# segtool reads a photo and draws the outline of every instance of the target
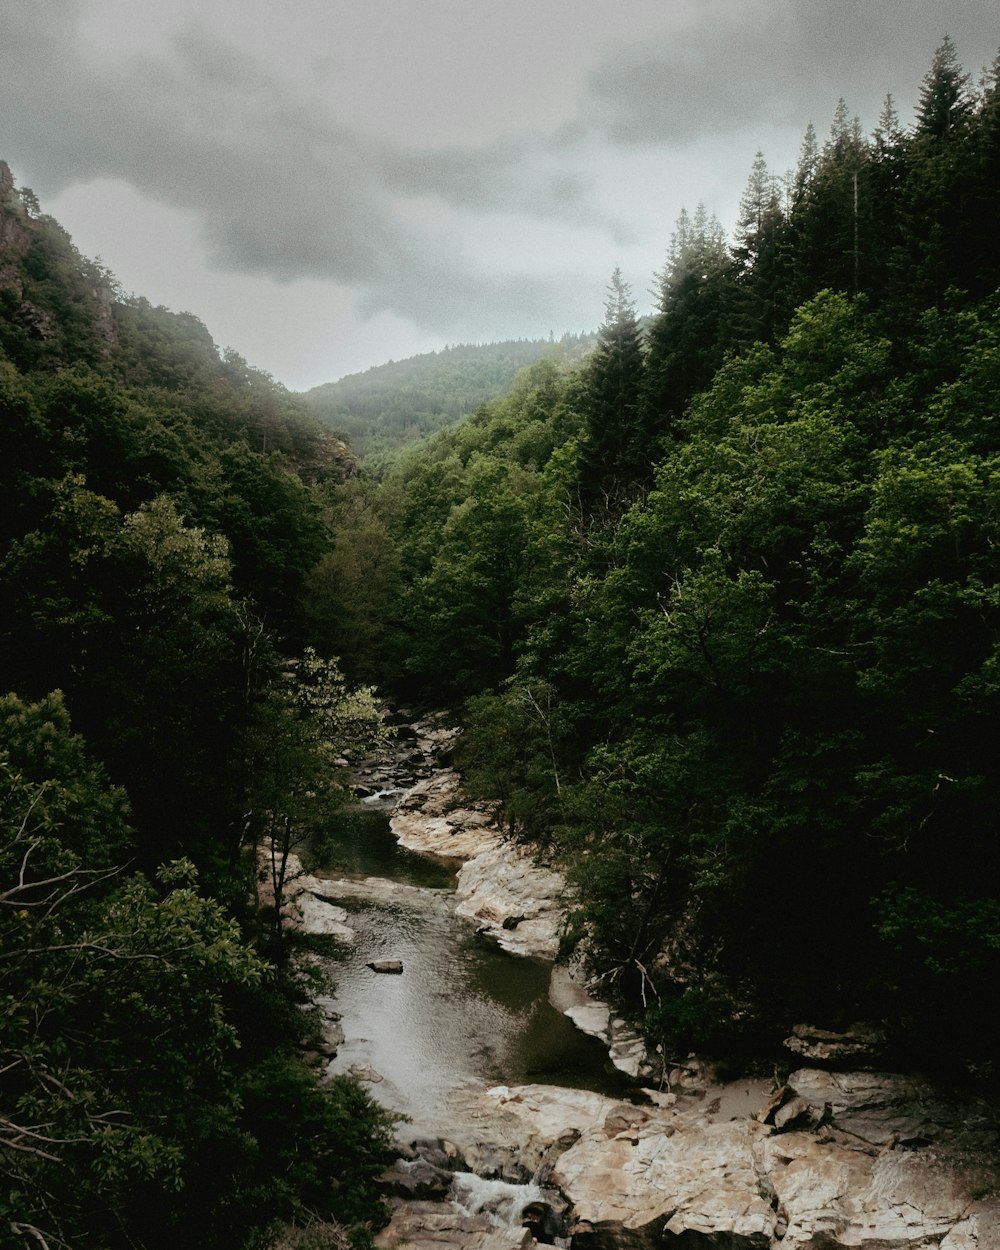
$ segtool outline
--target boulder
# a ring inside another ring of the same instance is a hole
[[[355,936],[354,930],[346,923],[348,916],[345,910],[309,890],[300,890],[294,898],[294,907],[298,917],[294,922],[295,926],[308,933],[330,936],[348,944],[353,943]]]
[[[551,959],[558,953],[560,931],[564,918],[562,900],[566,886],[561,874],[537,864],[529,851],[513,842],[495,840],[493,844],[465,863],[458,873],[456,913],[472,919],[504,948],[513,953]]]
[[[886,1036],[883,1030],[870,1025],[858,1024],[843,1032],[828,1031],[805,1023],[793,1027],[791,1036],[785,1039],[784,1046],[789,1050],[814,1063],[854,1067],[862,1066],[867,1062],[875,1062],[884,1054],[886,1047]]]
[[[340,1014],[336,1007],[336,1001],[331,995],[313,994],[312,1002],[318,1011],[321,1041],[320,1048],[322,1053],[328,1058],[334,1058],[345,1039]]]
[[[383,1173],[379,1179],[379,1185],[382,1191],[392,1196],[409,1200],[432,1201],[443,1201],[447,1196],[451,1187],[453,1177],[450,1171],[437,1167],[421,1158],[411,1162],[401,1159],[392,1168]]]
[[[455,859],[468,860],[495,844],[500,836],[493,823],[492,815],[486,807],[472,804],[462,795],[460,779],[455,770],[443,769],[420,781],[402,797],[393,809],[390,819],[390,826],[399,843],[410,850]]]
[[[355,1063],[349,1066],[348,1071],[350,1075],[360,1082],[374,1084],[381,1083],[385,1078],[370,1065],[362,1063]]]
[[[395,1210],[389,1223],[375,1238],[374,1244],[380,1250],[439,1250],[452,1246],[456,1250],[531,1250],[538,1245],[528,1229],[499,1229],[484,1215],[470,1215],[428,1204],[409,1203]]]

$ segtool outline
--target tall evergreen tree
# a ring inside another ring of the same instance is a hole
[[[729,312],[727,335],[734,345],[746,346],[755,341],[770,341],[786,321],[792,306],[789,302],[790,272],[780,181],[770,170],[762,151],[758,149],[740,206],[733,251],[738,284]]]
[[[644,349],[630,287],[617,266],[608,285],[604,320],[599,331],[598,344],[588,365],[586,387],[586,436],[580,475],[581,496],[588,511],[618,513],[636,486],[649,472],[651,449],[642,421],[641,395],[644,373]]]
[[[963,124],[970,114],[972,107],[969,78],[959,63],[955,47],[947,33],[940,46],[936,49],[930,69],[924,80],[917,110],[917,133],[938,137],[944,136]]]
[[[810,121],[807,126],[800,149],[799,160],[790,184],[791,209],[800,203],[813,181],[819,160],[819,147],[814,124]]]
[[[970,128],[973,122],[974,106],[967,76],[959,65],[953,43],[947,35],[936,51],[923,83],[914,133],[906,148],[906,176],[901,195],[900,242],[893,281],[899,310],[904,317],[907,302],[918,307],[942,303],[949,286],[969,286],[966,268],[958,259],[962,249],[961,237],[965,224],[965,208],[975,176],[969,162]]]
[[[657,275],[657,314],[649,330],[644,397],[645,420],[648,430],[668,431],[672,420],[681,414],[691,396],[708,383],[722,360],[720,326],[732,277],[732,264],[721,224],[700,203],[692,219],[685,209],[679,216],[664,268]]]

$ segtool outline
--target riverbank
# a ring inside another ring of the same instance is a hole
[[[644,1050],[633,1042],[632,1053],[618,1052],[617,1067],[633,1076],[631,1088],[617,1094],[541,1083],[489,1084],[460,1077],[451,1089],[436,1091],[436,1120],[399,1128],[400,1163],[385,1180],[393,1208],[392,1222],[379,1236],[380,1247],[503,1250],[551,1244],[598,1250],[662,1246],[679,1237],[683,1246],[864,1248],[874,1250],[1000,1250],[1000,1205],[992,1195],[996,1138],[995,1110],[982,1101],[949,1095],[928,1083],[896,1074],[802,1066],[778,1089],[771,1080],[716,1084],[697,1061],[651,1084],[643,1081]],[[416,723],[405,741],[406,763],[424,770],[408,788],[400,769],[381,764],[371,776],[369,804],[391,807],[391,828],[400,843],[457,867],[457,890],[422,890],[368,877],[332,882],[313,877],[297,893],[307,917],[351,928],[362,900],[376,896],[400,918],[443,906],[473,926],[481,943],[494,943],[527,962],[551,959],[566,897],[565,884],[552,864],[536,864],[526,850],[505,841],[484,810],[468,803],[448,759],[454,734],[439,722]],[[610,1044],[622,1023],[566,970],[549,964],[548,996],[560,1011]],[[389,1028],[402,1043],[407,1028],[406,1007],[385,989]],[[349,1039],[339,1046],[341,1070],[367,1067]],[[800,1036],[794,1042],[817,1057],[836,1044],[807,1042]],[[456,967],[444,965],[438,992],[448,995]]]

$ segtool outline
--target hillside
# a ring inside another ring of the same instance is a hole
[[[4,1246],[101,1244],[111,1250],[197,1246],[205,1250],[247,1250],[278,1222],[315,1218],[353,1223],[379,1217],[372,1182],[387,1158],[385,1119],[354,1082],[322,1084],[303,1051],[313,1038],[278,920],[257,907],[257,847],[280,829],[286,845],[336,808],[339,787],[322,753],[334,745],[371,750],[381,721],[369,691],[348,693],[335,661],[312,650],[306,578],[330,545],[323,512],[328,494],[355,471],[355,459],[294,396],[233,353],[221,353],[199,319],[122,296],[111,274],[85,257],[0,161],[0,725],[0,1187],[0,1241]],[[304,1168],[296,1157],[304,1140],[323,1170]]]
[[[577,891],[577,915],[564,947],[578,946],[594,977],[667,1053],[780,1054],[782,1041],[803,1020],[836,1031],[864,1019],[881,1031],[895,1061],[986,1074],[996,1071],[996,1031],[966,1005],[1000,975],[997,741],[1000,737],[1000,554],[996,397],[1000,366],[1000,62],[974,89],[947,39],[936,53],[908,128],[887,108],[871,136],[840,107],[825,144],[808,128],[799,167],[783,180],[755,160],[732,241],[704,212],[681,215],[658,285],[658,313],[644,336],[623,275],[613,273],[596,350],[574,371],[542,358],[521,375],[509,394],[402,455],[367,496],[348,483],[334,562],[351,607],[337,628],[374,675],[414,698],[450,701],[467,719],[460,755],[468,785],[498,805],[511,832],[565,863]]]
[[[519,370],[548,355],[567,360],[580,359],[596,341],[593,335],[565,335],[559,340],[508,340],[489,344],[449,346],[439,351],[387,363],[311,389],[302,396],[312,412],[337,434],[346,439],[360,456],[391,452],[456,422],[506,393]]]

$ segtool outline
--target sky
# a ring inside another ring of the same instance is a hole
[[[0,154],[87,256],[103,260],[127,291],[202,319],[220,347],[230,347],[295,391],[379,364],[455,344],[593,330],[600,322],[611,271],[620,267],[642,313],[653,309],[652,288],[681,210],[703,204],[731,231],[756,151],[778,175],[794,166],[808,122],[827,135],[839,97],[870,133],[890,92],[907,125],[935,50],[947,33],[974,82],[1000,49],[997,0],[559,0],[174,0],[0,0]]]

